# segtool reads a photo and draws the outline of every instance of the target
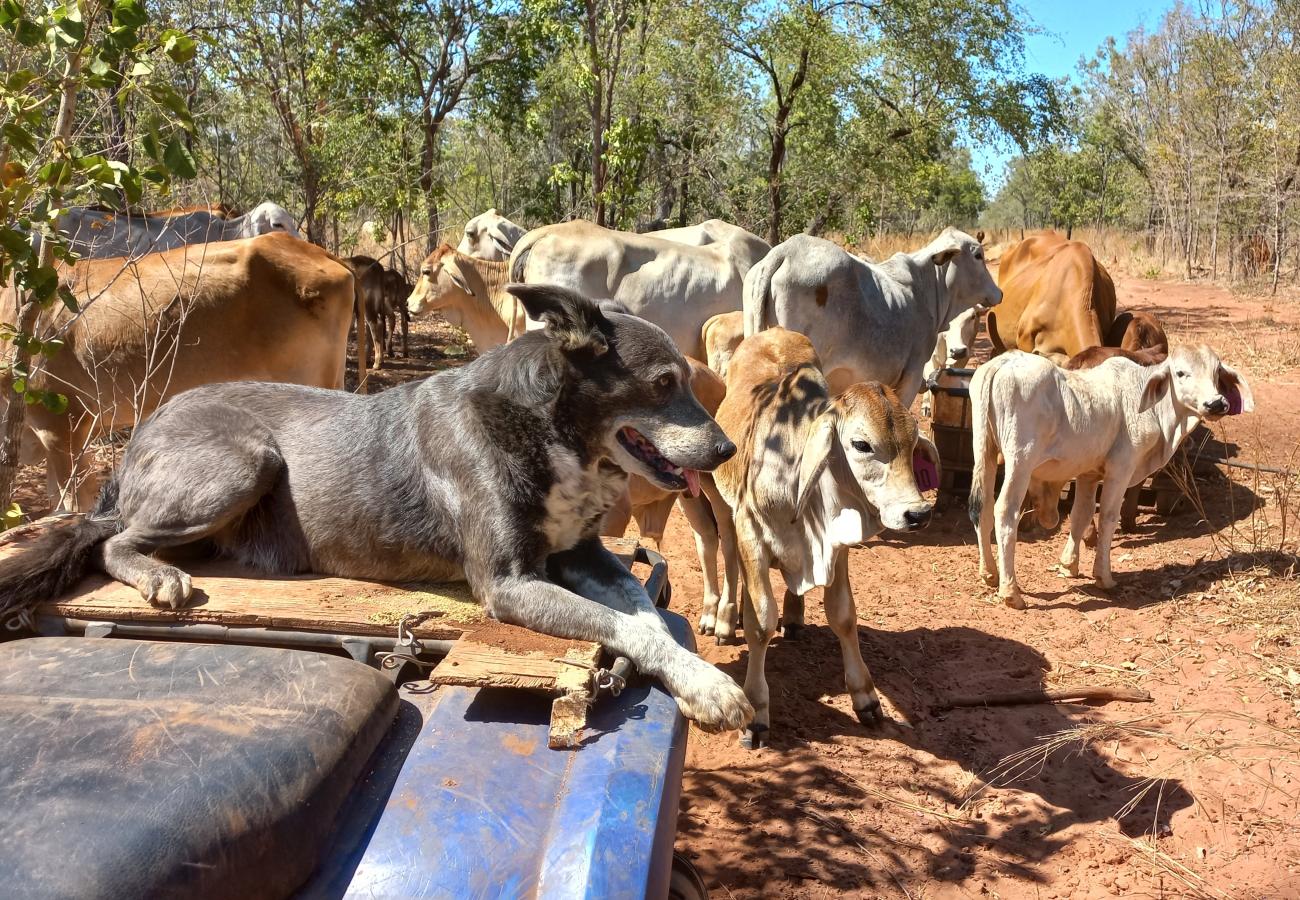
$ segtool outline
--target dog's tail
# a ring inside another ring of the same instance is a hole
[[[121,524],[113,502],[107,510],[102,500],[93,514],[70,516],[66,521],[52,526],[17,552],[0,561],[0,622],[44,602],[57,598],[75,585],[89,570],[94,549],[101,543],[121,530]]]
[[[970,384],[970,396],[973,448],[973,463],[971,487],[968,502],[969,517],[978,531],[982,511],[986,503],[991,502],[996,479],[998,447],[995,440],[992,404],[993,382],[997,372],[1010,357],[998,356],[977,368]]]

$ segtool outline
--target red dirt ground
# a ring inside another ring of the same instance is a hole
[[[1108,596],[1085,579],[1064,579],[1053,573],[1062,535],[1022,540],[1016,561],[1030,608],[1023,613],[1003,607],[978,579],[973,531],[962,500],[952,498],[929,529],[913,539],[877,539],[850,555],[863,652],[895,721],[874,732],[857,723],[844,690],[839,650],[814,594],[806,601],[809,627],[797,642],[777,638],[767,658],[774,713],[771,747],[754,752],[739,747],[735,734],[691,734],[677,848],[692,858],[716,897],[1103,897],[1107,896],[1300,897],[1300,738],[1295,633],[1300,597],[1293,553],[1254,553],[1279,544],[1285,480],[1224,468],[1233,475],[1200,480],[1208,523],[1186,505],[1168,520],[1144,509],[1137,534],[1118,536],[1114,559],[1121,586]],[[1156,312],[1176,341],[1208,340],[1253,383],[1258,412],[1218,428],[1219,436],[1242,444],[1241,459],[1283,465],[1300,440],[1296,409],[1289,395],[1300,374],[1299,310],[1232,295],[1216,287],[1119,279],[1120,304]],[[1080,684],[1141,686],[1155,702],[982,708],[930,713],[930,706],[951,695]],[[665,538],[677,612],[698,616],[701,580],[689,530],[676,515]],[[748,651],[700,638],[702,654],[742,681]],[[1274,528],[1254,543],[1250,510],[1258,500],[1268,504],[1253,518]],[[1212,537],[1237,525],[1231,547]]]
[[[770,748],[744,751],[733,734],[691,733],[678,840],[718,898],[807,897],[1300,897],[1300,720],[1300,656],[1296,648],[1300,592],[1294,553],[1300,503],[1297,480],[1237,469],[1199,480],[1205,519],[1187,505],[1167,520],[1144,509],[1137,534],[1118,537],[1114,560],[1121,586],[1107,596],[1085,579],[1062,579],[1053,570],[1062,537],[1028,537],[1018,549],[1018,570],[1030,609],[1005,609],[978,580],[973,534],[962,499],[949,499],[929,529],[912,539],[878,539],[850,555],[863,650],[894,721],[875,731],[858,724],[844,691],[838,645],[822,617],[818,594],[808,597],[808,627],[798,642],[777,638],[767,660],[774,707]],[[1234,295],[1214,286],[1118,278],[1120,302],[1158,313],[1176,341],[1208,340],[1252,382],[1258,410],[1215,430],[1243,447],[1239,459],[1277,466],[1294,465],[1300,442],[1300,414],[1290,394],[1300,383],[1300,305]],[[929,707],[954,694],[1082,684],[1136,686],[1150,691],[1155,702],[982,708],[933,713]],[[412,333],[417,359],[386,367],[375,379],[386,386],[465,361],[446,327],[421,324]],[[673,573],[674,609],[694,618],[700,610],[700,574],[689,530],[675,513],[663,545]],[[743,679],[747,650],[717,645],[701,638],[702,655]],[[41,470],[24,471],[19,499],[31,512],[43,508]]]

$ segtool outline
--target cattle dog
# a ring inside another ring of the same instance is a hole
[[[633,472],[669,490],[696,489],[699,471],[713,470],[736,449],[691,393],[689,364],[660,327],[556,286],[512,285],[508,288],[543,329],[526,334],[464,366],[370,396],[285,384],[242,382],[207,385],[178,395],[140,425],[91,514],[75,517],[0,565],[0,602],[10,610],[53,598],[68,589],[92,566],[135,588],[154,606],[181,608],[192,594],[189,575],[153,554],[198,544],[264,573],[309,573],[400,581],[465,579],[494,618],[563,638],[598,642],[662,681],[686,716],[711,729],[743,728],[753,714],[743,692],[729,677],[674,642],[639,581],[599,542],[600,523]]]

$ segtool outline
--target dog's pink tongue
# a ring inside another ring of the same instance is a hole
[[[687,468],[683,468],[683,474],[687,484],[687,489],[692,497],[698,497],[701,489],[700,484],[700,476],[698,471]]]

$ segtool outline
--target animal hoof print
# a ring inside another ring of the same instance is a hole
[[[782,626],[784,639],[788,641],[799,641],[802,636],[804,625],[799,623],[791,623]]]
[[[752,725],[741,733],[739,740],[741,746],[749,750],[761,749],[767,746],[770,733],[769,727],[762,725]]]
[[[874,699],[861,708],[856,708],[855,713],[860,723],[869,728],[877,728],[885,722],[885,716],[879,699]]]

